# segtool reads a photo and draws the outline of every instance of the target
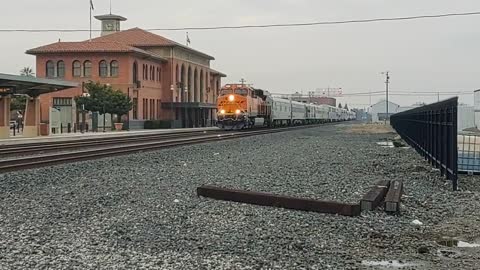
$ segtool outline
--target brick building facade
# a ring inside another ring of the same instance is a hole
[[[143,123],[148,120],[160,120],[171,121],[177,127],[199,127],[212,125],[216,117],[216,99],[221,86],[221,78],[226,76],[210,68],[213,57],[150,32],[137,28],[121,31],[111,31],[110,22],[117,20],[118,25],[125,18],[115,15],[98,16],[102,21],[102,36],[89,41],[73,42],[59,42],[29,50],[26,52],[36,56],[37,77],[58,78],[69,81],[84,82],[93,81],[111,85],[115,89],[120,89],[131,97],[134,104],[133,109],[125,119],[131,128],[143,128]],[[82,94],[81,87],[41,96],[41,121],[48,121],[50,107],[62,107],[62,124],[79,123],[73,98]]]

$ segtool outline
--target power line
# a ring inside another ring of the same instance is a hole
[[[156,28],[144,29],[148,31],[180,31],[211,30],[238,29],[261,28],[292,27],[304,27],[308,26],[331,25],[347,24],[366,23],[378,22],[399,21],[439,18],[450,17],[467,16],[480,15],[480,11],[474,11],[476,12],[453,13],[449,13],[430,15],[407,16],[403,17],[380,18],[364,19],[351,20],[331,21],[310,22],[304,23],[287,23],[275,24],[253,25],[225,26],[188,27],[160,28]],[[84,32],[91,31],[88,29],[0,29],[0,32],[28,32],[32,33],[45,32]],[[99,33],[102,30],[92,30]]]

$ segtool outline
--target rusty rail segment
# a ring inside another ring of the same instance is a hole
[[[441,175],[452,181],[454,190],[458,190],[458,158],[457,135],[457,120],[458,97],[447,100],[396,114],[392,115],[390,121],[392,126],[403,139],[436,168],[440,169]]]
[[[335,214],[346,216],[359,216],[361,212],[360,204],[348,204],[333,202],[321,201],[309,199],[304,199],[257,192],[238,190],[228,189],[210,186],[197,187],[197,195],[200,196],[220,200],[251,204],[263,206],[270,206],[289,209],[322,213]]]
[[[386,195],[390,186],[390,181],[386,180],[382,180],[378,182],[377,182],[375,186],[367,193],[365,194],[360,203],[362,211],[372,211],[376,208],[381,205],[382,201],[383,202]]]
[[[401,196],[402,198],[403,190],[403,182],[401,181],[392,181],[392,182],[388,191],[385,198],[385,211],[391,213],[396,213],[400,212]]]

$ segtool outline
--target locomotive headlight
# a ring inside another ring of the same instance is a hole
[[[225,114],[225,110],[221,110],[220,113],[221,114]]]
[[[241,114],[241,110],[238,109],[234,112],[238,115]]]
[[[235,100],[235,96],[234,95],[230,95],[228,99],[229,99],[229,101],[233,102]]]

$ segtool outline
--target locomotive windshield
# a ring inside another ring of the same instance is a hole
[[[232,89],[222,89],[220,93],[220,95],[225,95],[232,94],[232,92],[233,94]]]
[[[235,91],[235,95],[236,94],[244,96],[247,96],[248,94],[248,90],[246,89],[236,89]]]

